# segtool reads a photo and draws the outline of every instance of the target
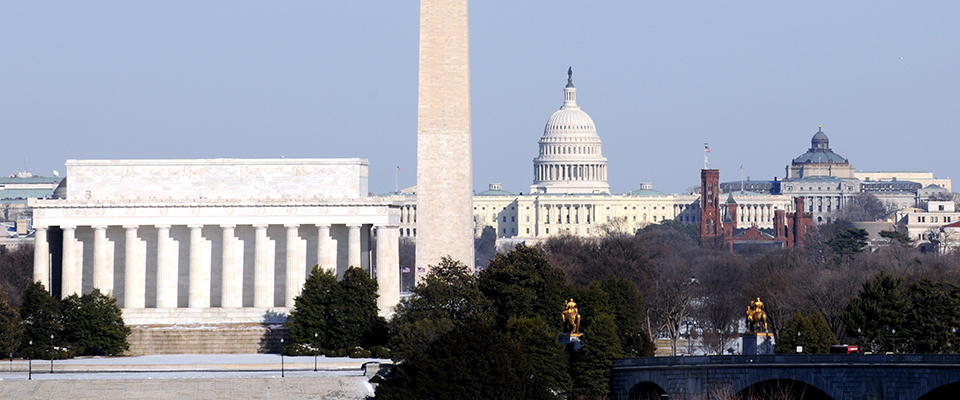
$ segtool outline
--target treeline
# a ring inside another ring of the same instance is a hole
[[[874,351],[953,352],[957,326],[955,314],[940,306],[935,313],[928,298],[937,298],[937,304],[952,304],[960,295],[955,289],[960,283],[960,254],[925,253],[915,247],[908,238],[895,232],[884,232],[885,244],[874,251],[867,249],[867,232],[843,222],[816,226],[802,249],[787,249],[765,252],[758,248],[734,255],[715,247],[699,245],[693,228],[670,221],[663,224],[649,226],[633,235],[615,234],[597,238],[562,236],[548,239],[541,247],[552,264],[564,270],[571,284],[583,285],[612,274],[626,279],[637,286],[646,304],[646,330],[651,337],[672,339],[674,355],[691,350],[676,348],[680,339],[701,339],[704,347],[694,351],[717,354],[735,351],[735,341],[749,301],[758,297],[764,301],[771,331],[783,345],[777,351],[794,352],[797,333],[810,328],[810,336],[817,336],[815,332],[829,332],[833,336],[823,335],[823,342],[858,344]],[[812,328],[797,321],[787,322],[798,313],[816,326],[822,320],[827,329]],[[826,351],[826,347],[807,341],[803,352]],[[937,332],[936,346],[910,344],[930,341],[925,332]],[[932,324],[921,330],[909,328],[922,322]],[[871,300],[878,295],[886,295],[887,303]],[[896,288],[878,292],[878,284]]]
[[[378,399],[469,398],[525,399],[602,398],[609,393],[610,363],[616,357],[653,355],[654,348],[645,328],[645,306],[635,283],[611,274],[584,284],[569,284],[565,271],[552,265],[539,249],[520,245],[510,253],[497,255],[479,275],[458,261],[444,259],[414,288],[411,296],[402,301],[392,322],[390,345],[397,366],[394,375],[380,383],[376,391]],[[563,347],[558,343],[558,333],[563,331],[561,312],[570,297],[577,302],[581,318],[581,348]]]

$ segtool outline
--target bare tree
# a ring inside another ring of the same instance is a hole
[[[691,303],[696,295],[696,279],[692,274],[692,270],[686,260],[680,257],[672,257],[668,260],[658,263],[658,275],[655,281],[655,294],[651,300],[652,310],[657,322],[658,330],[667,334],[671,341],[671,349],[673,357],[677,355],[677,344],[681,334],[681,329],[691,310]]]
[[[23,300],[23,293],[32,280],[34,248],[32,244],[24,244],[14,247],[6,247],[0,248],[0,289],[6,293],[8,302],[12,307],[19,307]]]
[[[730,338],[735,336],[747,300],[743,293],[743,282],[730,277],[746,276],[746,267],[742,258],[723,252],[718,252],[700,261],[695,275],[698,282],[697,289],[697,295],[693,314],[699,327],[703,329],[703,343],[708,351],[717,354],[722,354]]]
[[[885,216],[888,212],[887,206],[874,195],[870,193],[862,192],[849,197],[842,208],[835,213],[837,219],[853,222],[873,222]]]

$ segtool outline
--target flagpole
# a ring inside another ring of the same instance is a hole
[[[740,192],[741,190],[741,196],[744,192],[744,182],[743,165],[740,166],[741,178],[741,187]]]
[[[400,168],[398,165],[397,168],[395,172],[395,194],[399,194],[398,187],[398,176],[400,169]]]
[[[704,142],[704,164],[703,169],[707,169],[708,160],[707,153],[709,150],[708,143]]]

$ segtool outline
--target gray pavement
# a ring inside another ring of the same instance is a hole
[[[27,380],[27,360],[3,361],[0,365],[0,399],[221,399],[269,398],[274,399],[363,399],[373,395],[373,389],[363,371],[362,364],[388,360],[336,358],[320,357],[316,359],[318,371],[314,371],[314,357],[284,357],[284,370],[281,377],[280,356],[267,354],[247,354],[243,355],[178,355],[102,358],[84,358],[54,361],[54,372],[50,373],[50,360],[34,360],[32,380]]]

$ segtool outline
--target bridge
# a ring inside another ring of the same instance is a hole
[[[821,355],[782,355],[663,357],[614,359],[611,381],[614,399],[646,400],[651,399],[689,400],[698,399],[779,399],[784,398],[822,400],[875,399],[922,400],[960,399],[960,355],[872,354],[825,354]]]

